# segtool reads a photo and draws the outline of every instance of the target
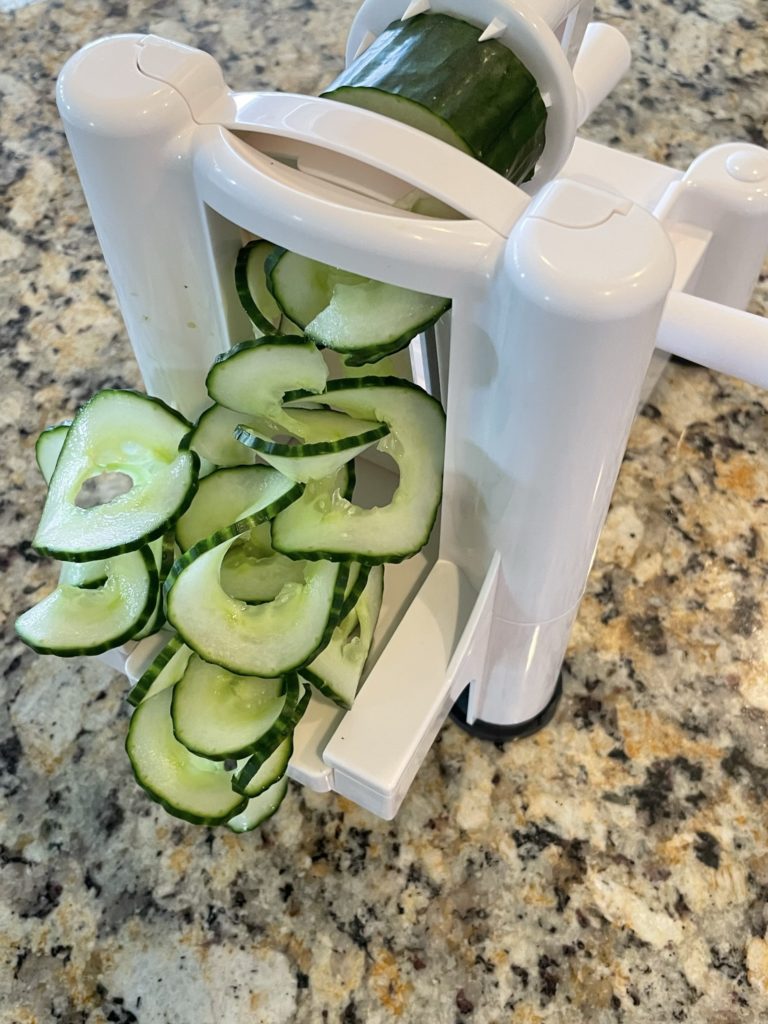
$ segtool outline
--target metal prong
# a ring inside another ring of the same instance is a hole
[[[412,0],[409,4],[401,18],[401,21],[405,21],[419,14],[424,13],[430,9],[431,5],[430,0]]]
[[[488,24],[479,37],[478,41],[481,42],[499,37],[503,34],[507,27],[505,23],[498,18],[494,17],[492,21]]]
[[[366,31],[354,55],[353,59],[357,59],[371,44],[377,37],[370,31]]]

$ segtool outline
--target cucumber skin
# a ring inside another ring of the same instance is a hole
[[[352,587],[346,596],[339,614],[339,622],[342,622],[353,610],[367,584],[371,569],[370,565],[361,564],[357,577]]]
[[[258,329],[267,335],[279,334],[279,325],[274,324],[261,312],[252,296],[248,283],[248,265],[251,252],[258,245],[264,242],[260,239],[255,239],[246,244],[238,253],[235,269],[235,285],[239,300],[245,312]]]
[[[239,772],[232,777],[232,787],[235,792],[245,795],[250,781],[258,771],[266,759],[273,754],[279,745],[292,733],[304,714],[311,698],[311,690],[306,686],[304,693],[294,708],[291,716],[282,723],[278,722],[262,739],[261,743],[256,746],[249,759]],[[248,793],[248,797],[257,796],[259,793]]]
[[[351,552],[282,550],[273,538],[273,545],[277,551],[293,559],[312,561],[323,560],[340,562],[357,561],[370,567],[381,564],[397,564],[418,553],[428,541],[438,516],[441,502],[437,503],[434,514],[419,548],[407,553],[374,555],[363,552]],[[333,379],[327,382],[325,395],[340,391],[365,388],[394,386],[411,388],[430,398],[440,409],[445,418],[445,413],[440,402],[415,383],[406,379],[392,376],[371,376]],[[300,389],[284,394],[284,403],[301,400],[306,400],[318,397]],[[343,496],[352,501],[350,493]]]
[[[150,577],[150,585],[144,611],[134,624],[122,634],[103,643],[88,647],[81,647],[62,650],[48,646],[33,644],[17,630],[20,639],[29,647],[37,653],[53,655],[63,658],[97,655],[118,647],[130,640],[144,627],[155,612],[160,588],[156,563],[149,546],[139,549],[145,561]]]
[[[151,663],[129,692],[126,698],[129,704],[136,708],[141,703],[152,685],[171,659],[183,645],[182,637],[175,633],[155,657]]]
[[[329,346],[325,346],[310,333],[305,336],[321,347],[326,347],[342,356],[345,364],[351,367],[357,367],[378,362],[387,357],[407,347],[414,337],[434,326],[451,306],[451,301],[446,299],[446,304],[435,316],[419,325],[414,331],[409,330],[397,338],[381,344],[350,350]]]
[[[337,706],[345,711],[352,709],[352,704],[342,700],[334,690],[318,675],[310,669],[304,668],[301,673],[302,677],[313,686],[322,694],[333,702]]]
[[[183,569],[203,553],[234,537],[248,532],[256,526],[273,518],[297,499],[303,491],[303,485],[297,483],[278,499],[257,512],[245,517],[199,541],[180,556],[173,565],[163,584],[167,595]]]
[[[190,485],[183,500],[173,514],[155,528],[136,540],[126,544],[113,545],[107,548],[85,552],[72,552],[32,543],[33,549],[41,554],[65,561],[82,562],[111,557],[139,549],[174,529],[176,522],[189,507],[196,493],[199,480],[200,458],[191,446],[194,429],[191,423],[177,411],[161,399],[147,395],[135,389],[104,389],[93,396],[89,401],[108,392],[117,391],[133,393],[148,401],[154,402],[189,428],[179,443],[178,452],[187,452],[191,460]]]
[[[494,39],[478,43],[481,28],[450,16],[432,13],[418,15],[405,22],[393,22],[321,95],[325,98],[356,105],[355,91],[362,89],[398,96],[425,109],[449,127],[477,159],[517,184],[527,179],[543,149],[543,130],[547,115],[535,79],[508,47]],[[534,93],[539,97],[534,124],[524,119],[525,129],[513,130],[515,119]],[[515,142],[504,146],[500,141],[511,131]]]
[[[284,443],[267,440],[251,431],[247,426],[238,426],[234,432],[235,438],[245,446],[260,453],[288,458],[310,457],[316,455],[333,454],[357,447],[362,444],[372,443],[388,435],[389,430],[384,423],[363,433],[332,441],[311,442],[304,444],[289,445]]]

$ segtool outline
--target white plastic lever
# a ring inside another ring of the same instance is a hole
[[[657,337],[657,346],[665,351],[701,364],[711,369],[731,375],[763,388],[768,388],[768,319],[701,298],[678,292],[670,292]]]
[[[620,31],[609,25],[601,23],[590,23],[587,28],[573,70],[578,102],[578,126],[582,124],[605,98],[629,69],[631,61],[630,45]]]

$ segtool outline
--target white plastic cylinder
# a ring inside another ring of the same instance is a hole
[[[674,269],[673,248],[659,223],[648,212],[616,196],[563,179],[545,188],[513,231],[485,301],[485,331],[467,344],[455,308],[449,396],[446,483],[441,556],[456,560],[478,589],[494,550],[501,556],[484,678],[475,681],[471,705],[482,720],[507,725],[535,715],[547,702],[557,679],[551,668],[562,661],[570,622],[581,597],[613,489]]]

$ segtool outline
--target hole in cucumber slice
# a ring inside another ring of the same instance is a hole
[[[363,464],[358,466],[361,472],[360,478],[355,488],[353,499],[354,504],[361,508],[368,509],[379,507],[384,507],[391,503],[400,481],[400,475],[398,465],[385,449],[383,443],[388,438],[384,438],[372,453],[371,461],[375,464],[377,472],[373,475],[365,471],[369,468]],[[359,459],[358,464],[364,463],[364,459]]]
[[[89,508],[104,505],[116,498],[130,491],[133,487],[133,480],[128,474],[118,471],[113,472],[102,472],[85,480],[75,500],[75,505],[80,508]]]

